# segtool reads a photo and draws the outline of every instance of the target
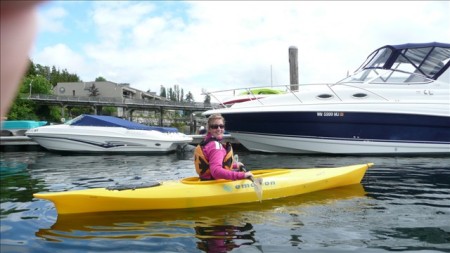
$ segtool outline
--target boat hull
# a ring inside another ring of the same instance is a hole
[[[439,154],[450,153],[450,117],[438,115],[429,115],[398,113],[360,112],[340,110],[336,111],[288,111],[240,113],[228,112],[222,113],[227,121],[227,130],[247,148],[251,151],[256,151],[274,153],[293,153],[361,154]]]
[[[173,209],[181,209],[255,202],[259,201],[251,181],[247,180],[241,180],[231,181],[227,180],[199,181],[197,177],[193,177],[180,180],[163,182],[159,186],[136,189],[131,189],[118,191],[101,188],[55,193],[46,193],[34,194],[34,197],[49,200],[55,204],[58,214],[64,214],[98,212]],[[258,170],[252,171],[257,178],[263,178],[263,200],[275,199],[360,183],[367,169],[374,164],[369,163],[335,168],[295,169],[280,169]]]
[[[255,152],[274,153],[297,154],[342,154],[365,155],[399,155],[425,154],[434,155],[450,153],[450,144],[409,143],[405,143],[395,142],[351,139],[347,140],[316,138],[310,138],[270,136],[266,134],[233,133],[232,135],[244,146],[250,151]]]

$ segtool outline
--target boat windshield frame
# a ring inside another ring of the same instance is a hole
[[[450,67],[450,44],[438,43],[424,43],[422,44],[406,44],[393,46],[389,45],[379,48],[369,55],[366,60],[354,74],[341,81],[341,82],[376,83],[428,83],[434,81]]]
[[[78,121],[80,118],[84,117],[83,113],[82,115],[80,115],[74,118],[64,122],[63,124],[66,125],[70,125],[74,122]]]

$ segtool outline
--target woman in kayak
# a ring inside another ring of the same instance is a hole
[[[223,139],[225,124],[225,119],[219,114],[213,114],[208,118],[207,127],[208,132],[203,141],[196,147],[194,157],[196,170],[201,180],[225,179],[230,180],[237,180],[249,178],[254,175],[250,172],[239,171],[243,167],[243,163],[233,163],[233,151],[230,143],[225,144],[221,143]]]

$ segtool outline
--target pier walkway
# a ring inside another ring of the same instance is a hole
[[[147,99],[136,99],[104,97],[63,96],[40,94],[30,94],[32,95],[22,96],[21,99],[28,99],[40,104],[66,106],[99,106],[122,107],[133,109],[160,109],[175,110],[198,111],[205,111],[213,108],[215,104],[196,102],[180,102],[167,100]]]
[[[158,111],[160,114],[160,124],[162,127],[164,119],[163,120],[164,111],[175,110],[181,110],[191,114],[195,112],[203,112],[218,107],[218,104],[211,103],[189,102],[180,102],[167,100],[147,99],[134,99],[124,98],[102,97],[70,96],[62,96],[43,94],[36,94],[26,95],[22,94],[21,99],[30,100],[43,105],[54,105],[61,107],[61,114],[64,119],[65,108],[70,109],[74,107],[90,107],[94,109],[94,114],[101,114],[102,107],[113,107],[122,108],[126,118],[131,119],[133,118],[133,111],[137,110],[144,111]]]

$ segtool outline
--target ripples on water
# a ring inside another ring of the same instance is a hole
[[[195,175],[190,153],[159,156],[130,156],[120,155],[102,156],[60,155],[43,152],[1,152],[1,252],[170,252],[297,252],[301,249],[316,252],[355,251],[359,252],[410,251],[431,250],[450,253],[450,157],[379,157],[275,155],[242,153],[239,158],[251,169],[330,167],[372,162],[376,164],[367,173],[361,185],[346,187],[260,203],[177,211],[151,211],[72,215],[57,215],[52,203],[31,197],[34,192],[62,191],[109,186],[116,184],[147,181],[176,179]]]

